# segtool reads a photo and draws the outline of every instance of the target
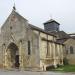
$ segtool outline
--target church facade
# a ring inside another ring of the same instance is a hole
[[[28,23],[28,20],[27,20],[18,13],[13,9],[13,10],[1,28],[0,39],[0,67],[6,69],[11,70],[9,69],[16,68],[24,70],[46,70],[46,68],[52,65],[55,67],[57,67],[57,65],[63,65],[63,58],[64,44],[60,43],[59,44],[56,40],[57,38],[58,37],[53,34],[47,31],[45,31],[48,30],[47,27],[49,25],[46,25],[47,24],[50,22],[45,23],[45,30],[42,29]],[[54,24],[55,24],[55,22],[51,22]],[[60,25],[57,23],[56,23],[56,25]],[[58,30],[58,26],[57,27],[56,29]]]

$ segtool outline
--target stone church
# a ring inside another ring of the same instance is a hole
[[[11,13],[5,22],[2,26],[1,28],[0,39],[0,68],[6,69],[11,70],[9,69],[14,69],[16,68],[22,70],[46,70],[47,68],[48,67],[52,65],[55,67],[57,67],[58,63],[59,65],[63,65],[63,58],[64,58],[63,54],[64,48],[64,44],[61,43],[56,41],[57,37],[57,36],[50,32],[50,30],[53,31],[57,31],[59,30],[59,26],[60,24],[54,20],[52,20],[52,19],[44,23],[44,29],[42,29],[33,25],[28,23],[28,20],[23,17],[13,8],[12,12]]]

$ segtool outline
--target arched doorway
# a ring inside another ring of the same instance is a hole
[[[10,43],[7,49],[7,57],[8,63],[11,68],[19,68],[19,50],[16,44],[12,43]]]

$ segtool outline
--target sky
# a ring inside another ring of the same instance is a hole
[[[41,28],[43,28],[43,23],[51,19],[51,18],[55,20],[60,23],[60,30],[62,30],[68,33],[75,33],[75,0],[0,0],[0,27],[1,27],[7,18],[10,14],[12,10],[14,3],[15,1],[16,11],[29,21],[29,23],[30,23]]]

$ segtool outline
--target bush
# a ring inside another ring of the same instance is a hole
[[[57,68],[60,67],[59,63],[58,65],[57,63]]]
[[[47,66],[46,69],[48,71],[54,69],[55,69],[54,65],[49,65],[51,66]]]

